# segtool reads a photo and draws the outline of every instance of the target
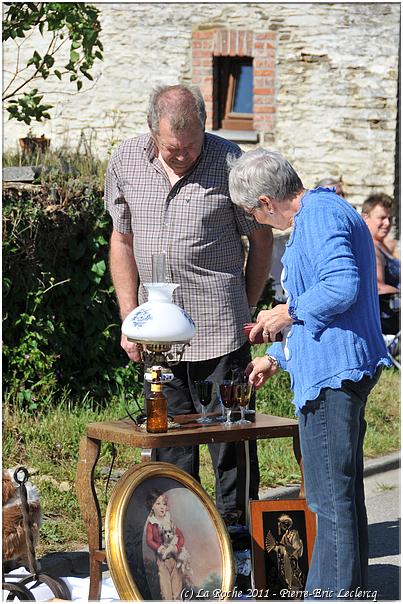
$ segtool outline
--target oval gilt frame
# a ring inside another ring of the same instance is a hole
[[[150,562],[150,556],[145,556],[144,549],[144,538],[149,511],[146,507],[146,494],[157,486],[173,503],[170,513],[176,524],[183,532],[185,544],[190,551],[190,559],[193,567],[192,580],[202,576],[200,567],[205,565],[210,552],[216,551],[217,568],[213,568],[203,585],[212,586],[212,577],[219,582],[210,593],[199,593],[199,597],[211,600],[217,599],[226,600],[230,599],[234,588],[235,574],[232,547],[227,529],[213,501],[198,482],[186,472],[169,463],[159,462],[147,462],[133,466],[118,481],[112,493],[107,509],[105,523],[105,536],[107,560],[112,578],[119,595],[122,599],[132,601],[155,600],[150,585],[159,575],[155,568],[153,574],[146,572],[147,566]],[[192,599],[193,593],[187,588],[180,599]],[[194,545],[200,540],[200,559],[198,559],[199,548]],[[205,539],[211,539],[206,544]],[[157,557],[154,551],[151,555]],[[179,489],[186,489],[182,493]],[[207,551],[210,542],[211,548]]]

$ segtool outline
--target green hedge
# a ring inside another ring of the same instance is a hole
[[[119,388],[138,391],[137,375],[134,367],[120,347],[120,322],[113,288],[107,266],[108,244],[111,228],[110,222],[103,209],[102,191],[97,186],[85,184],[75,180],[74,185],[62,194],[53,185],[32,187],[28,190],[14,188],[3,190],[3,380],[5,394],[35,408],[67,389],[80,396],[88,395],[96,400],[110,396]]]

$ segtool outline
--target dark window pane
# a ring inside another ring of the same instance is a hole
[[[244,64],[239,66],[238,76],[236,79],[235,89],[232,107],[232,111],[238,113],[253,113],[253,66]]]

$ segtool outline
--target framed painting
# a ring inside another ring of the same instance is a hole
[[[316,532],[316,515],[308,509],[305,499],[250,501],[251,526],[253,595],[256,599],[275,600],[303,600],[306,580],[311,559]]]
[[[147,600],[159,601],[163,600],[218,599],[230,599],[233,592],[235,576],[231,542],[225,525],[212,500],[197,481],[184,471],[171,464],[161,462],[148,462],[131,467],[116,484],[107,508],[105,528],[106,553],[111,576],[121,599],[134,601]]]

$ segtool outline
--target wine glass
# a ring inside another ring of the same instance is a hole
[[[212,391],[213,383],[206,380],[196,381],[195,383],[198,399],[202,406],[202,416],[195,421],[203,424],[212,423],[213,420],[207,416],[207,406],[211,403]]]
[[[232,381],[227,380],[219,384],[221,401],[226,409],[226,420],[223,425],[228,426],[232,426],[231,419],[231,412],[234,405],[234,385]]]
[[[226,419],[226,410],[222,401],[222,400],[220,392],[220,384],[216,382],[216,399],[220,404],[221,413],[215,417],[215,420],[220,422],[224,422]]]
[[[252,391],[252,386],[249,382],[244,382],[234,384],[234,399],[238,404],[240,408],[241,416],[240,420],[239,420],[234,423],[238,424],[249,424],[253,423],[245,418],[245,408],[249,403]]]

